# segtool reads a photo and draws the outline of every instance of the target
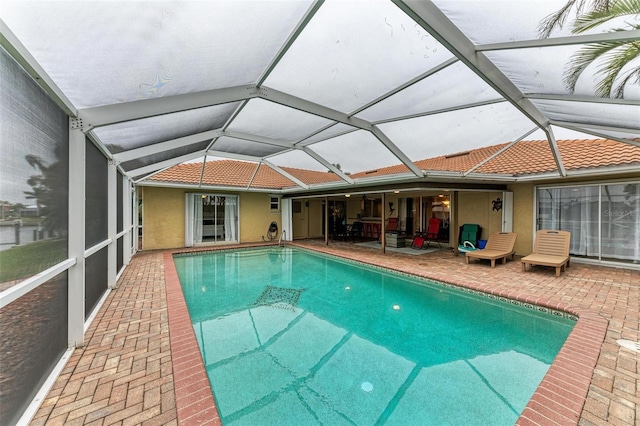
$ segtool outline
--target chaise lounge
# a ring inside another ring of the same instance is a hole
[[[569,231],[537,230],[533,253],[521,259],[523,272],[527,270],[527,265],[538,265],[555,267],[556,271],[556,277],[559,277],[561,272],[570,266],[570,259],[569,252],[571,235]]]
[[[490,234],[484,249],[466,252],[465,260],[468,265],[471,257],[472,258],[491,260],[491,268],[495,267],[496,259],[502,259],[502,263],[505,264],[508,256],[514,257],[515,253],[514,245],[518,234],[507,232],[499,232]]]

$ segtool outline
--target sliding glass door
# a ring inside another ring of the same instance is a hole
[[[201,194],[187,194],[186,199],[186,238],[185,245],[190,246],[203,243],[238,242],[238,196],[225,194]]]
[[[640,183],[635,184],[603,185],[601,198],[602,202],[601,210],[602,214],[601,227],[601,241],[602,258],[615,258],[629,260],[640,264]]]
[[[605,184],[569,187],[541,188],[537,189],[537,229],[545,229],[566,230],[571,232],[571,242],[570,255],[601,260],[628,261],[640,264],[640,183]]]

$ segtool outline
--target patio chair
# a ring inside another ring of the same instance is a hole
[[[505,264],[508,256],[511,256],[513,261],[515,253],[514,247],[516,242],[517,234],[508,232],[497,232],[491,234],[488,239],[485,248],[473,251],[466,252],[465,259],[466,263],[470,264],[470,258],[486,259],[491,261],[491,268],[495,267],[496,259],[502,259],[502,263]]]
[[[570,266],[570,258],[569,254],[571,233],[568,231],[542,230],[537,230],[533,253],[521,259],[522,271],[526,272],[528,265],[538,265],[555,267],[556,271],[556,277],[559,277],[561,272]]]
[[[411,246],[411,248],[416,249],[422,249],[425,242],[425,238],[421,232],[417,232],[414,237]]]
[[[439,236],[441,220],[437,218],[430,218],[429,221],[428,228],[425,236],[426,238],[426,248],[430,247],[429,246],[430,242],[435,241],[441,249],[442,247],[440,243],[438,238]]]

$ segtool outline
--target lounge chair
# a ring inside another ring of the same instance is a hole
[[[487,241],[485,248],[473,251],[466,252],[465,259],[466,263],[469,264],[471,258],[486,259],[491,261],[491,268],[495,267],[496,259],[502,259],[502,263],[505,264],[508,256],[514,257],[515,253],[514,247],[516,242],[517,234],[508,232],[497,232],[490,235]]]
[[[559,277],[561,272],[570,266],[570,259],[569,252],[571,235],[569,231],[537,230],[533,253],[521,259],[523,273],[527,270],[527,265],[538,265],[555,267],[556,271],[556,277]]]
[[[427,231],[425,235],[426,248],[428,248],[431,241],[435,241],[439,247],[442,247],[438,240],[440,228],[441,220],[437,218],[430,218]]]

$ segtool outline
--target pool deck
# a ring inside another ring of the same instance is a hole
[[[536,267],[533,271],[522,273],[519,259],[491,268],[486,261],[465,265],[464,256],[455,257],[449,249],[415,256],[379,251],[342,242],[331,242],[328,247],[322,241],[308,240],[296,245],[441,281],[530,304],[566,311],[580,317],[576,326],[518,421],[522,425],[639,425],[640,419],[640,354],[617,345],[617,339],[640,341],[640,272],[574,263],[557,279],[553,268]],[[118,288],[111,292],[86,333],[85,346],[75,351],[33,419],[31,425],[216,425],[220,422],[171,258],[172,251],[137,252],[118,282]]]

